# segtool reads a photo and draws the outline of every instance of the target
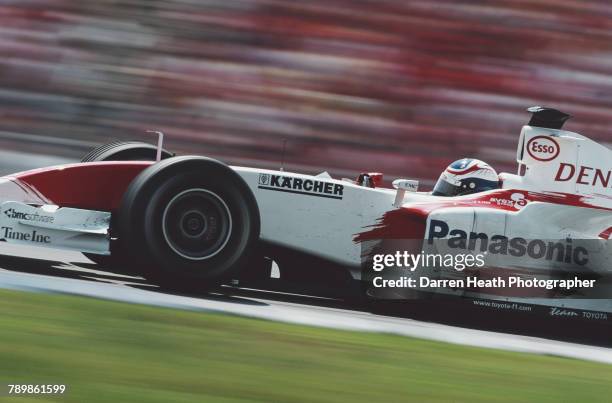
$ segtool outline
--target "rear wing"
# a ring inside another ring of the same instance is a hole
[[[522,127],[517,150],[517,161],[519,165],[519,174],[522,178],[523,185],[528,189],[586,195],[601,195],[612,197],[612,150],[589,139],[577,133],[559,129],[563,123],[570,116],[556,110],[557,115],[552,114],[563,121],[544,121],[532,118],[528,125]],[[538,115],[537,111],[534,116]]]

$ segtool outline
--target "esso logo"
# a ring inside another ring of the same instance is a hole
[[[527,150],[530,156],[536,160],[545,162],[553,160],[558,156],[560,152],[560,148],[557,142],[553,138],[545,136],[538,136],[531,138],[527,145]]]

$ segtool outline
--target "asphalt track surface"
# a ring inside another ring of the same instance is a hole
[[[0,244],[0,288],[24,290],[35,292],[69,294],[126,302],[188,310],[223,313],[298,324],[359,331],[388,333],[472,346],[583,359],[612,364],[612,349],[534,337],[478,330],[410,319],[381,315],[355,309],[340,300],[262,290],[228,287],[223,287],[214,292],[198,295],[181,295],[162,291],[142,278],[104,271],[79,253],[40,248]],[[0,151],[0,172],[4,174],[20,170],[73,161],[57,157]]]

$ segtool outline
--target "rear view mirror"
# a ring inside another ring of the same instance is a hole
[[[416,192],[418,189],[419,181],[415,180],[401,179],[397,179],[392,182],[394,189],[399,189],[407,191]]]
[[[393,186],[397,191],[395,199],[393,205],[398,208],[400,207],[403,201],[406,191],[412,192],[416,192],[418,190],[418,186],[419,182],[416,180],[401,179],[397,179],[392,182]]]

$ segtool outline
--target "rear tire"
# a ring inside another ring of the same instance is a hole
[[[124,141],[116,141],[97,147],[91,151],[82,158],[81,162],[120,161],[155,161],[157,153],[157,147],[146,143],[134,141],[122,142]],[[107,268],[121,268],[122,266],[129,265],[129,262],[119,248],[115,247],[111,244],[111,255],[100,255],[88,253],[83,253],[86,257],[98,265]],[[166,159],[175,155],[166,150],[162,149],[161,159]]]
[[[179,290],[200,291],[232,278],[242,268],[253,251],[259,236],[259,213],[255,199],[250,189],[243,179],[230,168],[219,161],[202,157],[187,156],[171,158],[149,167],[136,177],[124,195],[118,218],[121,244],[128,247],[132,257],[140,259],[142,272],[145,277],[162,286]]]

